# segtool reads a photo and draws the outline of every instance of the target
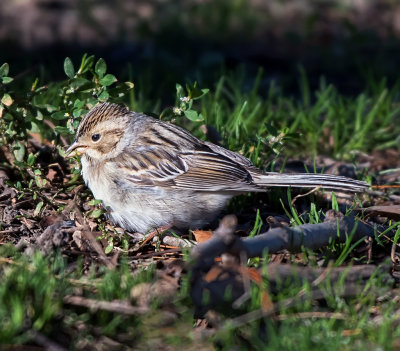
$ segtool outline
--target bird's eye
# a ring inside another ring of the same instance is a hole
[[[93,134],[92,137],[92,141],[95,142],[99,141],[101,136],[100,134]]]

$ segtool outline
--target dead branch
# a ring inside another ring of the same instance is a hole
[[[168,254],[172,254],[181,253],[182,250],[179,248],[173,248],[171,249],[167,249],[160,251],[153,251],[149,253],[145,254],[141,254],[130,257],[131,261],[153,258],[155,256],[160,256]]]
[[[350,236],[353,242],[365,237],[374,237],[374,229],[366,224],[359,221],[353,217],[345,217],[342,213],[331,210],[326,213],[325,223],[316,224],[306,224],[292,228],[286,227],[273,228],[267,232],[252,238],[241,239],[235,236],[236,220],[235,216],[226,216],[221,222],[220,226],[215,232],[213,238],[199,245],[193,250],[193,254],[196,259],[201,261],[202,267],[210,267],[213,263],[215,257],[227,252],[237,256],[243,251],[249,257],[257,257],[262,256],[264,252],[275,253],[285,250],[295,253],[301,252],[303,246],[304,247],[312,250],[317,249],[329,244],[333,240],[340,242],[345,242]]]
[[[97,300],[86,298],[79,296],[72,296],[68,295],[63,298],[65,304],[83,307],[87,308],[93,311],[101,310],[118,313],[118,314],[131,315],[143,314],[148,312],[148,308],[144,307],[136,307],[131,305],[129,301],[124,300],[104,301]]]
[[[244,245],[248,257],[260,256],[266,250],[271,253],[275,253],[285,249],[293,253],[301,252],[302,246],[312,250],[317,249],[329,244],[332,239],[338,242],[345,242],[351,236],[353,242],[363,238],[374,236],[374,228],[367,225],[359,221],[353,217],[346,217],[342,214],[332,210],[327,212],[324,223],[316,224],[306,224],[293,228],[283,227],[279,228],[275,228],[263,234],[252,238],[248,238],[244,240]]]

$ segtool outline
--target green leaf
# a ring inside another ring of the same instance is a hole
[[[92,82],[86,79],[81,77],[77,77],[72,80],[70,86],[74,89],[76,90],[83,87],[84,86],[88,86],[92,84]]]
[[[7,94],[4,94],[1,100],[1,103],[7,106],[11,106],[13,104],[13,100],[11,96],[10,95],[6,93]]]
[[[76,99],[73,106],[74,106],[74,108],[80,109],[84,106],[85,102],[78,99]]]
[[[70,117],[63,112],[59,111],[58,111],[56,112],[51,115],[52,119],[59,120],[64,120],[69,118]]]
[[[32,167],[34,164],[35,160],[35,156],[31,153],[30,153],[27,160],[28,165]]]
[[[45,104],[44,106],[49,113],[56,111],[57,108],[54,106],[49,104]]]
[[[103,77],[103,78],[99,80],[100,85],[105,86],[109,86],[115,82],[117,81],[117,80],[115,76],[111,74],[108,74]]]
[[[72,113],[74,117],[79,117],[86,112],[86,110],[80,109],[76,109],[72,111],[74,112]]]
[[[134,83],[129,81],[127,81],[122,84],[128,89],[133,89],[134,87]]]
[[[105,249],[105,254],[109,254],[113,249],[114,246],[112,240]]]
[[[96,199],[91,200],[89,203],[88,201],[88,205],[89,205],[93,206],[98,205],[102,203],[102,200]]]
[[[14,126],[14,121],[11,120],[11,121],[8,126],[6,132],[9,136],[14,136],[16,133]],[[10,116],[11,118],[13,117],[9,114],[5,114],[4,117],[5,120],[9,119],[6,117]]]
[[[188,111],[184,111],[185,116],[186,116],[189,120],[197,122],[205,120],[204,119],[202,115],[197,113],[197,111],[193,110],[186,110]]]
[[[98,97],[98,99],[102,102],[103,102],[107,101],[109,97],[109,93],[107,91],[103,91]]]
[[[107,68],[107,66],[103,58],[100,58],[97,62],[95,66],[95,72],[101,80],[103,77],[106,72]]]
[[[34,133],[40,133],[43,128],[43,124],[39,124],[34,121],[31,121],[31,127],[29,131],[29,132]],[[39,120],[43,120],[43,116],[41,113],[40,116],[36,116],[36,119]],[[41,111],[38,111],[38,115],[40,112]]]
[[[90,69],[92,68],[94,61],[94,55],[92,55],[88,57],[87,54],[84,54],[83,58],[82,58],[80,67],[78,71],[78,74],[81,74],[86,72]]]
[[[61,134],[74,134],[69,128],[60,126],[56,126],[54,130],[56,133]]]
[[[50,113],[55,112],[57,109],[58,108],[54,106],[49,104],[40,104],[33,102],[33,106],[35,106],[39,111],[39,109],[44,110]]]
[[[90,108],[94,107],[97,103],[98,102],[96,97],[87,96],[86,99],[86,106]]]
[[[109,87],[107,90],[110,96],[121,98],[125,96],[129,91],[130,90],[134,87],[133,83],[129,82],[126,82],[122,83],[118,83],[114,86],[113,87]]]
[[[41,200],[37,205],[34,211],[33,216],[38,216],[44,204],[43,200],[42,202]]]
[[[77,130],[79,126],[80,122],[80,121],[76,119],[76,121],[75,119],[72,123],[73,130]]]
[[[36,78],[31,87],[31,91],[35,91],[36,88],[38,83],[39,83],[39,78]]]
[[[40,188],[43,188],[46,183],[46,179],[42,179],[41,174],[35,176],[35,181],[36,185]]]
[[[94,218],[98,218],[105,212],[101,209],[96,209],[92,211],[91,211],[89,215],[89,217]]]
[[[192,100],[196,100],[201,98],[209,92],[209,89],[199,89],[196,87],[190,92],[189,96]]]
[[[186,85],[186,89],[188,94],[189,99],[194,100],[200,99],[202,97],[209,92],[209,89],[201,89],[197,86],[197,82],[196,81],[192,87],[191,87],[188,85]]]
[[[68,57],[67,57],[64,62],[64,71],[67,76],[71,79],[75,76],[75,72],[73,64],[70,58]]]
[[[178,98],[184,97],[185,95],[185,93],[183,87],[179,84],[177,82],[176,87],[176,93]]]
[[[38,88],[33,92],[36,94],[37,94],[43,91],[45,91],[49,88],[46,86],[42,86]]]
[[[19,142],[15,143],[13,150],[14,155],[17,161],[22,162],[24,158],[25,154],[25,147],[22,143],[18,141]]]
[[[4,63],[0,68],[0,77],[4,77],[8,75],[9,71],[9,67],[8,63]]]
[[[3,84],[7,84],[13,81],[13,78],[9,77],[2,77],[2,82]]]

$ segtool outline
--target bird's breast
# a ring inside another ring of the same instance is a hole
[[[109,172],[104,164],[98,163],[96,164],[86,157],[83,156],[81,160],[82,168],[82,176],[86,185],[87,185],[92,192],[95,198],[103,200],[105,202],[109,202],[112,182],[110,178],[111,173]]]

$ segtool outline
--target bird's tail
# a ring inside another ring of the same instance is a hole
[[[369,188],[369,184],[363,181],[356,180],[346,177],[327,174],[313,174],[309,173],[289,174],[270,172],[260,174],[252,174],[254,182],[261,187],[291,187],[306,188],[321,187],[325,189],[337,190],[355,192],[363,192]]]

